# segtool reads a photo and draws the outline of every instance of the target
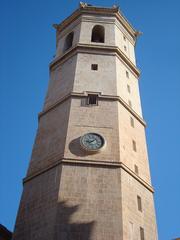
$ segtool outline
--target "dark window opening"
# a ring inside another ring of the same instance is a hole
[[[94,42],[100,43],[104,43],[104,38],[105,32],[104,27],[100,25],[97,25],[93,27],[91,41]]]
[[[135,152],[137,151],[136,142],[134,140],[132,141],[133,149]]]
[[[138,210],[142,212],[142,204],[141,197],[139,196],[137,196],[137,198]]]
[[[137,165],[134,165],[135,172],[138,176],[139,173],[139,170]]]
[[[72,47],[74,35],[74,32],[70,32],[72,33],[69,33],[65,39],[64,48],[64,52],[68,50],[68,49]]]
[[[145,240],[144,231],[144,230],[141,226],[140,229],[140,238],[141,240]]]
[[[131,108],[132,108],[132,104],[130,100],[128,100],[128,103]]]
[[[131,116],[130,118],[131,126],[134,127],[134,120]]]
[[[97,99],[97,95],[93,94],[89,94],[87,100],[87,105],[97,105],[98,103]]]
[[[126,71],[126,77],[129,78],[129,73],[130,72]]]
[[[97,71],[98,69],[98,64],[92,64],[91,66],[91,70],[93,70]]]

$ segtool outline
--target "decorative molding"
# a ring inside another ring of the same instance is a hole
[[[149,190],[153,193],[154,193],[154,190],[152,186],[137,175],[129,168],[124,164],[122,162],[110,161],[112,162],[107,161],[89,160],[83,160],[67,158],[63,158],[61,162],[63,163],[80,164],[86,165],[90,165],[106,167],[117,168],[121,168],[131,175],[134,178],[147,188]]]
[[[144,127],[146,127],[146,123],[142,118],[142,117],[137,114],[121,97],[117,96],[110,95],[106,95],[99,93],[96,92],[98,96],[99,100],[115,101],[117,101],[123,105]],[[41,112],[39,113],[38,117],[39,119],[48,112],[55,108],[62,103],[72,97],[77,98],[86,97],[88,93],[92,93],[90,92],[84,92],[80,93],[76,92],[72,92],[61,98],[55,103]]]
[[[87,3],[81,2],[79,4],[80,9],[81,8],[85,8],[87,5]]]
[[[53,104],[45,109],[41,112],[38,114],[38,119],[39,119],[48,112],[52,110],[65,101],[69,99],[72,95],[71,93],[70,93],[66,95],[61,98]]]
[[[154,194],[154,190],[152,186],[141,178],[141,177],[137,175],[129,168],[124,164],[122,162],[112,161],[111,162],[107,161],[90,160],[85,160],[70,158],[60,158],[59,160],[45,168],[40,171],[38,171],[30,176],[24,178],[23,180],[23,184],[24,184],[29,181],[38,176],[61,164],[67,164],[83,165],[95,167],[95,166],[102,167],[117,168],[121,168],[129,174],[140,183],[150,191]]]
[[[28,177],[23,178],[23,185],[27,182],[40,175],[59,165],[61,162],[62,158],[60,158],[52,164],[48,165],[50,166],[45,167],[41,170],[37,170],[36,172],[32,174],[27,176]]]
[[[53,27],[57,30],[61,32],[62,31],[70,24],[80,16],[83,14],[90,14],[106,15],[106,16],[108,15],[116,17],[117,19],[135,40],[140,34],[140,32],[134,29],[132,26],[119,9],[119,7],[114,5],[114,6],[110,8],[100,7],[93,6],[86,3],[80,2],[80,5],[78,9],[72,13],[72,14],[59,24],[53,24]]]
[[[112,55],[117,54],[124,63],[128,65],[129,69],[130,68],[137,78],[139,78],[140,74],[140,71],[133,63],[118,47],[114,46],[110,46],[103,44],[93,44],[95,43],[90,44],[86,44],[78,43],[78,44],[74,46],[70,49],[64,54],[60,56],[55,58],[50,64],[50,69],[54,68],[58,63],[58,65],[60,64],[68,59],[74,55],[78,53],[97,54]],[[91,50],[91,52],[88,51]]]

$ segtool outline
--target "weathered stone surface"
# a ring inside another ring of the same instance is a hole
[[[60,25],[56,25],[57,31],[57,50],[56,57],[50,65],[50,80],[48,90],[43,109],[39,116],[39,124],[28,172],[24,182],[24,188],[15,227],[13,240],[131,240],[140,239],[140,228],[144,230],[145,239],[152,240],[157,240],[156,220],[147,151],[145,133],[145,124],[142,114],[138,83],[139,71],[136,67],[134,48],[137,33],[115,8],[96,8],[83,5],[83,7]],[[91,153],[82,149],[80,145],[80,137],[89,132],[94,132],[103,136],[106,143],[105,147],[99,152]],[[105,43],[91,42],[91,35],[94,25],[103,25],[105,32]],[[67,35],[73,31],[73,45],[64,53],[64,46]],[[98,105],[90,106],[86,104],[88,94],[97,94]],[[138,195],[142,202],[142,211],[138,210],[137,201]],[[98,71],[91,70],[92,64],[98,64]],[[135,174],[135,164],[139,170]],[[133,127],[131,122],[133,118]]]

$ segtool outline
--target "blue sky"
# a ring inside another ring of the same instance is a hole
[[[48,66],[55,52],[55,31],[52,27],[52,23],[59,23],[73,11],[77,8],[79,1],[75,0],[30,0],[7,0],[1,3],[1,9],[0,20],[1,26],[0,49],[0,110],[1,114],[0,123],[1,132],[0,171],[0,222],[12,230],[14,225],[22,189],[22,179],[26,174],[37,126],[37,114],[41,111],[47,87],[49,77]],[[119,5],[124,14],[137,30],[143,31],[143,35],[139,38],[136,49],[137,63],[142,72],[140,82],[141,95],[144,117],[147,122],[147,138],[152,179],[155,190],[155,201],[159,236],[159,240],[168,240],[180,236],[180,154],[180,126],[180,56],[180,0],[152,1],[138,0],[134,1],[130,0],[113,1],[109,0],[95,0],[88,3],[105,6]]]

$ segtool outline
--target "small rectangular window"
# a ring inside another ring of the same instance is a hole
[[[136,153],[137,150],[136,143],[133,139],[132,142],[133,149]]]
[[[123,37],[124,41],[126,41],[126,37],[124,35]]]
[[[87,105],[98,105],[97,96],[98,95],[93,94],[89,94],[87,100]]]
[[[127,84],[127,90],[130,94],[131,92],[131,90],[130,85]]]
[[[128,103],[131,108],[132,108],[132,104],[130,100],[128,100]]]
[[[91,66],[91,70],[97,71],[98,69],[98,64],[92,64]]]
[[[126,71],[126,77],[129,78],[129,73],[130,72]]]
[[[141,226],[140,229],[140,240],[145,240],[144,230]]]
[[[124,51],[126,52],[127,51],[127,47],[125,45],[124,47]]]
[[[136,174],[138,175],[139,174],[139,170],[137,165],[134,165],[134,169]]]
[[[131,116],[130,118],[130,122],[132,127],[134,127],[134,120]]]
[[[137,196],[137,200],[138,210],[142,212],[142,204],[141,197],[139,196]]]

